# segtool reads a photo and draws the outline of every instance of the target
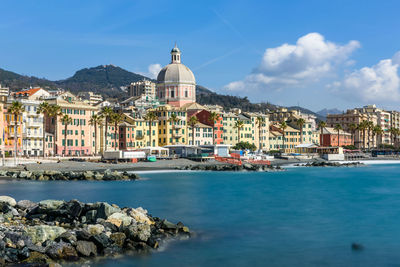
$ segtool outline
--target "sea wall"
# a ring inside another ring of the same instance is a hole
[[[121,180],[134,180],[139,179],[139,175],[132,173],[107,170],[103,172],[93,171],[74,172],[72,171],[0,171],[0,177],[5,177],[18,179],[31,180],[45,181],[52,180],[102,180],[106,181]]]
[[[44,200],[37,203],[26,200],[16,201],[8,196],[0,196],[0,265],[20,263],[27,264],[34,264],[31,266],[46,266],[61,261],[76,261],[101,256],[110,256],[130,251],[140,252],[153,250],[158,248],[160,243],[169,238],[186,237],[190,236],[189,228],[180,223],[176,224],[150,215],[142,208],[121,208],[114,204],[109,204],[105,202],[83,203],[77,200],[66,201],[58,200]]]

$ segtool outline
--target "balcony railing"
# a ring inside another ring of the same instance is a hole
[[[136,135],[136,139],[138,140],[142,140],[144,137],[144,135]]]

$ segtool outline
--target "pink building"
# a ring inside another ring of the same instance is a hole
[[[61,120],[61,115],[56,118],[46,118],[46,131],[54,135],[54,151],[56,155],[63,155],[66,148],[66,156],[77,156],[92,155],[94,152],[95,139],[94,132],[94,127],[89,124],[91,116],[97,113],[98,109],[81,101],[72,94],[67,92],[53,99],[48,99],[49,104],[55,104],[61,107],[62,115],[68,115],[72,120],[72,124],[67,125],[66,140],[65,137],[65,126]],[[100,131],[98,128],[98,139],[99,140]],[[101,142],[97,141],[97,145],[99,146]]]

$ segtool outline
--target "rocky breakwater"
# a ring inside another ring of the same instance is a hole
[[[227,164],[206,164],[190,165],[181,167],[177,167],[177,169],[182,170],[186,170],[207,171],[252,171],[267,172],[279,170],[283,170],[278,166],[275,167],[271,165],[262,165],[246,163],[241,164],[243,165]]]
[[[112,171],[110,170],[103,171],[105,172],[91,171],[74,172],[72,171],[0,171],[0,177],[5,177],[18,179],[31,180],[45,181],[52,180],[102,180],[106,181],[125,180],[134,180],[139,179],[138,175],[133,173]]]
[[[316,162],[312,162],[305,164],[298,164],[294,165],[297,166],[316,167],[352,167],[357,166],[364,165],[363,163],[359,162],[346,162],[342,163],[338,162],[317,161]]]
[[[86,260],[98,256],[111,256],[131,251],[136,252],[147,252],[158,248],[160,243],[168,239],[186,238],[190,236],[189,228],[180,223],[176,224],[151,216],[142,208],[121,208],[116,205],[103,202],[91,203],[83,203],[76,200],[67,201],[53,200],[46,200],[35,203],[28,200],[23,200],[16,202],[13,198],[6,196],[0,196],[0,266],[16,264],[26,264],[30,266],[43,266],[56,265],[60,262]]]

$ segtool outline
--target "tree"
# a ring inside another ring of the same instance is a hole
[[[354,137],[355,133],[355,132],[357,129],[357,125],[353,123],[350,123],[348,127],[351,134],[351,139],[353,146],[355,143]]]
[[[45,143],[46,133],[46,117],[49,116],[49,115],[51,111],[51,106],[48,102],[44,101],[39,106],[37,110],[37,114],[43,114],[43,151],[43,157],[45,157],[45,147],[46,141]]]
[[[97,155],[97,130],[98,126],[101,126],[103,121],[103,117],[101,115],[95,114],[93,115],[92,115],[89,121],[89,123],[90,125],[94,126],[94,130],[95,146],[95,155]]]
[[[320,132],[321,144],[320,144],[322,147],[324,142],[323,137],[323,130],[327,125],[325,121],[320,121],[318,125],[318,126],[320,130]]]
[[[370,150],[370,144],[371,134],[375,125],[374,125],[372,121],[367,121],[367,128],[368,132],[367,130],[368,136],[368,150]]]
[[[391,137],[392,143],[394,146],[396,142],[395,138],[397,133],[397,129],[395,127],[391,127],[389,130]]]
[[[365,142],[366,130],[368,126],[367,127],[368,122],[364,120],[359,123],[358,128],[362,133],[362,142],[363,146],[362,144],[363,149],[365,149]]]
[[[18,119],[19,119],[21,115],[25,110],[21,102],[15,101],[13,101],[10,108],[8,110],[9,113],[13,115],[14,121],[14,162],[16,166],[17,164],[17,156],[18,132]],[[22,121],[21,118],[20,121]]]
[[[262,133],[261,128],[262,130],[262,125],[264,124],[265,120],[265,118],[261,116],[257,116],[256,121],[257,126],[258,124],[259,136],[259,148],[261,151],[262,147],[262,140],[261,142],[262,138],[261,133]]]
[[[373,136],[373,147],[375,147],[375,136],[381,136],[383,133],[384,132],[382,128],[380,127],[382,126],[377,125],[373,128],[372,132]]]
[[[300,143],[303,143],[303,127],[306,122],[303,118],[299,118],[296,122],[297,126],[298,125],[300,129],[300,137],[301,135],[300,139],[301,137]]]
[[[57,129],[57,125],[58,116],[62,116],[63,114],[61,111],[61,107],[55,104],[51,105],[50,104],[49,117],[54,119],[54,129],[55,127],[54,136],[54,146],[53,151],[54,157],[57,153],[57,146],[56,146],[58,138]]]
[[[152,127],[153,121],[157,121],[158,119],[158,118],[157,114],[153,111],[149,111],[144,117],[145,120],[148,121],[149,127],[149,146],[152,146]]]
[[[105,146],[104,150],[107,150],[108,136],[108,122],[109,122],[111,117],[114,113],[113,109],[109,107],[103,107],[105,108],[101,111],[101,115],[104,117],[105,121]]]
[[[180,122],[181,119],[174,113],[173,112],[168,120],[172,125],[173,130],[172,134],[174,135],[175,133],[175,125]],[[176,143],[173,141],[175,140],[176,142],[175,138],[176,140],[175,136],[173,136],[172,139],[172,144]]]
[[[199,121],[197,117],[196,116],[192,116],[192,118],[191,116],[188,122],[188,124],[192,129],[192,145],[195,145],[194,139],[195,141],[194,134],[195,134],[194,131],[195,127]]]
[[[213,138],[212,136],[213,144],[215,144],[215,136],[214,131],[215,121],[219,120],[220,116],[215,112],[214,111],[210,113],[209,118],[209,119],[212,123],[212,132]]]
[[[255,145],[248,142],[239,142],[234,146],[232,147],[233,149],[238,150],[251,150],[253,151],[257,149]]]
[[[68,115],[66,114],[62,116],[61,121],[64,126],[64,141],[65,139],[64,148],[64,156],[68,155],[67,154],[66,152],[67,150],[67,141],[68,129],[68,125],[72,123],[72,118]]]
[[[337,132],[337,137],[338,139],[337,144],[339,148],[340,146],[340,130],[341,130],[343,129],[341,125],[340,124],[336,124],[334,128],[334,130],[338,131]]]
[[[235,127],[238,131],[238,143],[240,143],[240,131],[244,126],[244,122],[239,119],[239,120],[236,121],[234,125],[234,129]]]
[[[110,119],[110,123],[111,121],[114,125],[115,131],[114,138],[115,146],[115,150],[117,150],[118,143],[117,138],[119,135],[118,128],[119,130],[119,125],[123,120],[123,118],[121,114],[119,113],[113,113]]]
[[[287,121],[281,121],[279,126],[280,126],[281,129],[283,133],[283,142],[282,140],[283,144],[283,151],[285,151],[285,131],[288,126],[286,122]]]

